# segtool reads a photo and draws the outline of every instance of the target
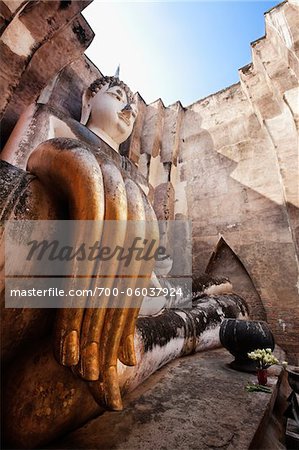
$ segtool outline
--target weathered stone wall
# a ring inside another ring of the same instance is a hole
[[[157,198],[157,211],[159,216],[181,218],[190,218],[193,223],[193,267],[196,274],[208,269],[216,274],[231,275],[232,257],[220,257],[220,240],[224,241],[231,253],[236,256],[240,269],[234,286],[239,294],[243,292],[251,307],[253,318],[266,317],[279,343],[295,358],[299,353],[298,243],[299,220],[298,165],[298,66],[299,32],[298,23],[299,7],[298,2],[291,1],[282,3],[265,14],[266,36],[252,43],[252,63],[239,70],[241,82],[184,108],[178,103],[166,108],[160,100],[146,107],[143,126],[140,132],[140,156],[136,161],[141,171],[148,179],[153,189],[153,199]],[[209,264],[211,259],[217,260],[217,267]]]
[[[20,1],[2,0],[0,4],[0,22],[1,26],[0,51],[1,58],[0,93],[1,148],[3,147],[19,117],[29,104],[37,100],[40,93],[62,69],[76,60],[81,56],[92,40],[94,35],[91,29],[80,12],[93,0],[63,1]]]

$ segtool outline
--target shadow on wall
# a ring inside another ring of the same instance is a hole
[[[249,303],[252,318],[267,318],[278,344],[288,352],[289,360],[298,358],[299,351],[298,342],[299,323],[298,308],[298,279],[295,238],[298,231],[294,217],[298,217],[298,208],[285,202],[276,163],[275,149],[264,130],[257,125],[254,134],[251,121],[229,116],[225,127],[218,125],[214,119],[208,123],[199,112],[185,111],[180,158],[179,162],[189,216],[192,221],[193,271],[198,274],[206,271],[207,267],[210,274],[228,276],[237,290]],[[218,245],[220,236],[228,245]],[[242,93],[235,91],[242,101]],[[237,141],[243,135],[242,142]]]
[[[214,277],[223,276],[228,277],[232,283],[234,292],[242,296],[246,301],[249,307],[251,319],[258,320],[267,320],[265,311],[260,297],[246,269],[238,257],[233,251],[222,237],[221,237],[214,252],[211,257],[206,270],[206,273]]]

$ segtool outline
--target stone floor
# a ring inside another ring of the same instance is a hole
[[[273,409],[277,393],[278,377],[274,375],[268,380],[273,390],[272,395],[258,392],[248,393],[244,388],[248,381],[254,382],[256,377],[253,375],[232,370],[227,365],[232,359],[231,354],[222,349],[197,354],[177,360],[160,370],[142,385],[126,397],[124,410],[120,412],[107,412],[50,446],[56,449],[91,449],[150,450],[228,449],[235,449],[239,450],[253,448],[257,433],[262,434]],[[285,448],[279,444],[275,448]]]

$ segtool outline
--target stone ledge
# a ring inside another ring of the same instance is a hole
[[[270,376],[269,383],[273,390],[272,395],[258,392],[249,393],[244,390],[248,381],[255,382],[255,375],[235,371],[226,366],[233,358],[224,348],[197,354],[176,360],[166,366],[126,397],[124,410],[120,412],[107,412],[59,441],[50,448],[61,449],[73,448],[94,449],[149,450],[153,449],[170,450],[177,448],[181,450],[221,448],[228,449],[249,449],[261,424],[266,426],[268,417],[271,413],[276,399],[279,385],[277,375]]]

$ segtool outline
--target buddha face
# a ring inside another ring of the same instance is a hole
[[[137,114],[137,105],[128,99],[127,95],[123,87],[116,85],[110,87],[108,82],[97,91],[93,93],[90,104],[91,112],[87,125],[93,132],[101,137],[102,137],[104,141],[107,136],[115,143],[117,147],[128,138],[132,131]]]

